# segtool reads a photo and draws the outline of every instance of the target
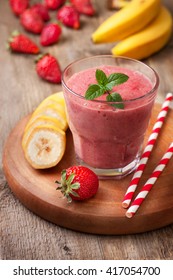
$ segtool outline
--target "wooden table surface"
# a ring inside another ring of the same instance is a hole
[[[40,218],[24,207],[11,191],[6,181],[1,163],[0,170],[0,259],[6,260],[15,259],[31,259],[35,260],[40,259],[63,259],[73,259],[77,260],[84,259],[102,260],[115,259],[113,260],[126,259],[133,260],[140,259],[173,259],[173,224],[161,229],[145,233],[131,235],[105,236],[80,233],[57,226]],[[19,120],[29,113],[46,97],[50,94],[61,90],[61,85],[55,85],[45,82],[37,77],[34,64],[34,57],[20,54],[12,54],[6,50],[5,43],[11,32],[15,29],[23,31],[18,19],[12,14],[7,0],[1,0],[0,7],[0,119],[0,163],[2,160],[2,154],[5,141],[13,127],[17,124]],[[56,45],[42,49],[42,51],[49,52],[58,58],[62,69],[74,60],[91,55],[102,54],[108,54],[113,44],[94,45],[91,41],[90,36],[102,20],[113,13],[107,10],[106,1],[93,0],[98,15],[90,19],[84,16],[81,17],[81,29],[76,31],[63,27],[63,35],[60,42]],[[160,77],[160,85],[157,102],[162,102],[167,92],[172,90],[173,60],[173,54],[172,49],[173,39],[163,50],[144,61],[153,67],[158,73]],[[173,12],[173,2],[170,0],[161,1]],[[39,36],[30,35],[39,44]],[[50,17],[55,18],[55,13],[52,12]]]

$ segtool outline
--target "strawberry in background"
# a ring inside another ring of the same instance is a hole
[[[51,10],[55,10],[59,8],[61,6],[67,1],[65,0],[45,0],[45,4],[47,8]]]
[[[79,13],[74,6],[66,4],[58,10],[57,15],[57,19],[61,22],[66,26],[75,29],[79,29],[80,27],[80,17]]]
[[[39,76],[43,79],[49,82],[54,83],[61,83],[61,71],[59,63],[57,59],[53,56],[49,54],[47,54],[39,56],[36,66],[36,71],[38,75]]]
[[[50,23],[45,26],[44,27],[41,33],[40,38],[40,42],[42,46],[48,46],[54,44],[58,42],[61,34],[62,32],[61,26],[59,24],[55,23]]]
[[[10,1],[10,6],[13,12],[16,16],[20,16],[22,13],[23,12],[29,7],[29,0],[10,0],[9,3]]]
[[[31,9],[27,9],[21,14],[20,18],[20,22],[21,24],[26,30],[35,34],[40,34],[44,26],[44,22],[42,18],[38,13]]]
[[[31,54],[38,54],[39,52],[40,51],[38,46],[27,36],[23,34],[21,34],[17,31],[14,31],[11,36],[11,37],[8,41],[8,47],[11,51],[20,53]]]
[[[9,4],[14,14],[19,17],[20,23],[25,30],[34,34],[40,35],[40,44],[43,46],[49,46],[54,44],[58,42],[62,33],[61,25],[51,22],[47,24],[45,22],[50,20],[49,10],[57,10],[55,17],[64,25],[71,28],[76,29],[80,29],[80,13],[88,14],[89,15],[93,15],[94,13],[90,0],[75,0],[71,0],[71,3],[66,4],[66,0],[44,0],[40,1],[20,0],[9,0]],[[43,55],[37,63],[36,70],[37,74],[43,79],[49,82],[54,83],[61,83],[61,69],[58,60],[50,54],[45,54],[47,55]],[[40,48],[26,35],[22,34],[13,34],[8,43],[8,48],[13,52],[23,53],[28,54],[37,54],[40,52]]]
[[[88,16],[92,16],[95,15],[95,10],[92,4],[91,0],[70,0],[70,1],[79,13],[84,14]]]
[[[37,4],[32,5],[30,9],[34,11],[35,12],[40,15],[43,21],[47,21],[51,19],[50,18],[48,10],[46,6],[40,3],[35,3]]]

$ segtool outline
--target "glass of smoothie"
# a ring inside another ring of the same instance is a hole
[[[130,173],[137,167],[143,147],[144,138],[149,122],[159,83],[159,79],[157,73],[150,67],[139,61],[123,57],[115,57],[111,55],[100,55],[86,58],[75,61],[66,67],[62,75],[62,85],[66,103],[69,126],[73,136],[74,145],[77,161],[79,165],[84,165],[90,168],[101,178],[115,178],[120,179]],[[96,91],[96,97],[90,100],[86,93],[89,87]],[[126,77],[125,81],[121,80],[121,76]],[[98,97],[98,92],[100,87],[101,93]],[[119,98],[111,98],[115,96]]]

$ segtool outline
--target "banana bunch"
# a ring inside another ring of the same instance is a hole
[[[65,132],[68,127],[67,119],[66,117],[65,102],[64,97],[62,91],[57,93],[53,94],[43,100],[33,113],[25,127],[22,139],[22,146],[25,156],[25,157],[32,167],[38,169],[43,169],[52,167],[58,164],[64,154],[66,145],[66,134]]]
[[[161,9],[158,15],[146,28],[135,34],[125,39],[116,45],[112,50],[112,54],[117,55],[130,57],[136,59],[142,59],[146,58],[155,53],[161,49],[166,45],[170,38],[172,33],[172,17],[170,13],[165,7],[161,7]]]
[[[119,11],[115,13],[101,24],[98,28],[92,35],[92,39],[94,43],[106,43],[118,41],[123,39],[137,32],[143,28],[153,19],[157,16],[160,10],[161,5],[160,0],[132,0],[127,6],[123,8]]]
[[[112,52],[113,55],[127,56],[136,59],[143,59],[149,56],[158,51],[166,45],[170,38],[172,33],[172,16],[168,9],[161,4],[160,0],[133,0],[119,11],[104,21],[92,35],[92,39],[94,43],[107,43],[120,41],[113,47]]]

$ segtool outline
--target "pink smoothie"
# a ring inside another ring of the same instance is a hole
[[[89,101],[84,98],[85,93],[89,85],[96,83],[95,74],[96,68],[91,68],[75,74],[68,80],[67,87],[78,95],[75,95],[64,89],[65,93],[70,128],[73,134],[75,149],[77,156],[90,166],[94,168],[109,169],[123,168],[139,157],[140,152],[144,138],[144,135],[148,125],[153,104],[153,98],[140,98],[152,90],[152,84],[143,74],[123,68],[111,66],[101,66],[97,68],[104,70],[103,71],[108,75],[115,72],[124,73],[129,76],[128,81],[115,87],[113,91],[120,93],[124,101],[125,109],[118,109],[103,101],[106,97],[106,93],[95,101]],[[132,102],[130,99],[134,99],[137,98],[137,100]],[[100,102],[97,100],[103,100]]]

